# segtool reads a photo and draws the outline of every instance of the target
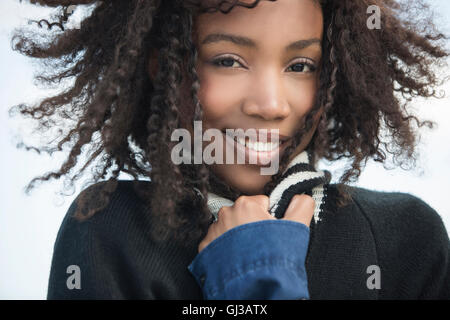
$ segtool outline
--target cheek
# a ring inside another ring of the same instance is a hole
[[[302,118],[311,110],[314,105],[316,97],[316,93],[318,88],[316,81],[304,81],[302,82],[297,82],[290,87],[289,91],[291,110],[296,116]]]
[[[201,75],[199,71],[200,84],[201,83],[198,95],[201,104],[203,108],[204,120],[205,122],[214,123],[218,123],[231,116],[235,113],[239,111],[239,105],[242,95],[245,94],[242,83],[241,86],[237,80],[230,79],[234,77],[224,77],[217,75],[209,74],[205,72]]]

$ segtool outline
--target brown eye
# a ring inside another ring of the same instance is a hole
[[[232,57],[220,57],[216,59],[215,59],[211,62],[212,64],[218,67],[231,68],[235,68],[240,66],[238,65],[242,66],[242,64],[236,59]]]
[[[300,62],[298,62],[293,64],[289,67],[293,72],[300,73],[310,73],[316,71],[316,67],[312,64],[308,62],[304,61]]]
[[[228,59],[224,59],[216,60],[215,63],[220,66],[228,67],[232,67],[236,61],[234,59],[226,58]]]

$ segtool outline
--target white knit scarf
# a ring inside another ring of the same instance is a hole
[[[320,171],[316,171],[311,164],[310,157],[307,151],[305,150],[294,158],[289,164],[283,173],[281,180],[271,192],[269,198],[269,213],[276,218],[282,218],[292,198],[296,194],[307,194],[313,197],[315,201],[314,218],[315,224],[320,220],[326,198],[327,188],[331,178],[330,173],[326,170]],[[208,206],[216,222],[219,209],[224,206],[232,206],[234,202],[229,199],[220,196],[210,191],[207,196],[208,200]]]

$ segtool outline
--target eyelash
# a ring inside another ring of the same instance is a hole
[[[222,68],[234,68],[220,65],[220,61],[221,62],[225,60],[232,60],[242,65],[242,63],[237,59],[231,56],[222,56],[211,61],[212,64],[217,67]],[[295,72],[298,73],[311,73],[315,71],[316,71],[316,66],[305,59],[302,60],[297,62],[290,65],[289,67],[291,67],[294,65],[302,64],[310,69],[309,71]]]

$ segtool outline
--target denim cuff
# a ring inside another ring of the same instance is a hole
[[[289,220],[264,220],[241,225],[226,232],[206,246],[194,259],[188,268],[202,289],[204,298],[209,299],[308,299],[307,278],[305,267],[305,261],[309,240],[309,228],[304,224]]]

